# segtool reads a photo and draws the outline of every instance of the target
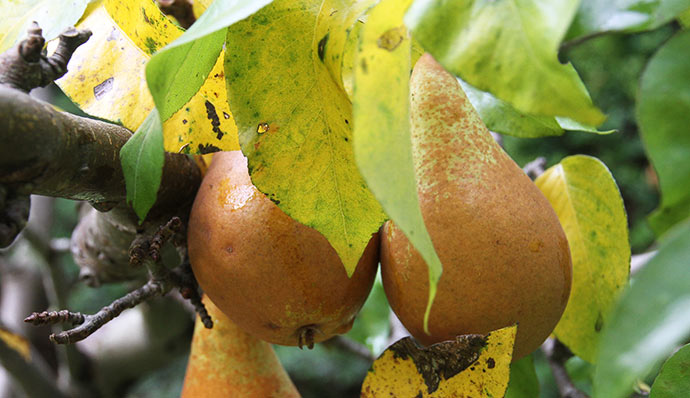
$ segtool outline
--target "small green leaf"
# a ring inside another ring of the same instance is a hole
[[[609,320],[611,309],[620,293],[627,284],[630,260],[630,248],[628,240],[627,218],[620,193],[610,172],[602,162],[592,157],[579,155],[565,158],[557,165],[549,169],[535,181],[555,210],[566,234],[570,247],[573,265],[573,282],[569,301],[562,317],[553,333],[578,356],[594,364],[601,330]]]
[[[690,191],[687,184],[690,179],[690,135],[687,130],[690,122],[690,31],[681,31],[671,38],[652,58],[642,76],[641,81],[639,99],[636,113],[645,147],[658,176],[662,195],[662,204],[650,218],[650,223],[658,236],[676,223],[690,216]]]
[[[678,16],[678,19],[680,23],[684,29],[688,29],[689,26],[690,28],[690,8],[686,10]]]
[[[665,362],[659,374],[655,380],[650,393],[650,398],[675,398],[682,397],[690,391],[690,344],[683,347]]]
[[[511,363],[510,370],[510,378],[505,398],[539,398],[540,387],[536,372],[532,355],[530,355],[517,361]]]
[[[163,139],[162,128],[157,110],[154,108],[134,134],[122,148],[120,152],[120,158],[126,183],[127,201],[134,209],[141,223],[143,221],[156,200],[159,186],[160,186],[164,161]]]
[[[416,0],[408,11],[405,20],[415,37],[444,67],[472,85],[508,102],[521,112],[538,115],[567,117],[589,125],[597,125],[604,121],[604,115],[593,105],[584,85],[572,65],[562,65],[556,57],[560,42],[577,8],[578,0],[544,1],[526,0],[517,5],[511,1],[488,2],[476,1]]]
[[[576,40],[604,32],[636,32],[655,29],[669,22],[680,15],[684,11],[690,8],[690,0],[659,0],[655,1],[643,0],[606,1],[596,0],[582,0],[572,24],[566,36],[566,40]]]
[[[37,21],[42,30],[43,37],[48,41],[57,37],[67,28],[75,25],[82,15],[87,6],[88,0],[1,0],[0,5],[0,41],[0,52],[4,52],[26,36],[27,30],[33,21]]]
[[[687,268],[690,263],[690,218],[668,232],[661,244],[657,253],[636,276],[633,284],[622,296],[605,328],[600,342],[598,358],[593,381],[594,398],[620,398],[627,397],[636,379],[643,378],[661,360],[670,354],[678,344],[685,341],[690,335],[690,273]]]
[[[428,317],[438,281],[442,271],[442,266],[426,228],[419,205],[410,134],[409,110],[410,40],[402,18],[412,0],[384,0],[370,12],[361,33],[359,50],[356,61],[354,95],[354,151],[357,164],[368,185],[387,214],[405,234],[422,256],[429,268],[430,289],[427,310],[425,314],[424,329],[428,331]]]
[[[506,102],[499,99],[487,92],[478,89],[458,78],[463,89],[489,130],[497,133],[524,138],[533,138],[562,135],[564,130],[589,132],[599,134],[609,134],[616,130],[600,131],[593,127],[584,125],[567,118],[534,115],[523,113],[519,111]]]
[[[382,209],[367,187],[356,166],[352,146],[352,105],[346,93],[342,79],[342,62],[348,38],[359,17],[373,4],[374,0],[357,1],[277,0],[250,17],[231,26],[227,35],[225,70],[230,107],[237,124],[241,149],[247,157],[252,182],[292,218],[321,232],[338,253],[347,271],[351,275],[366,245],[385,219]]]
[[[146,67],[146,74],[147,82],[162,121],[166,120],[190,100],[203,84],[214,65],[221,51],[225,38],[225,28],[230,25],[249,16],[273,0],[265,0],[248,2],[244,1],[234,0],[232,1],[214,1],[211,5],[201,16],[184,34],[152,56]]]

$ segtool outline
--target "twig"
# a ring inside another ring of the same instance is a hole
[[[163,13],[173,16],[179,23],[181,27],[188,29],[196,20],[193,10],[193,4],[188,0],[157,0],[159,7]]]
[[[201,302],[196,281],[187,269],[188,265],[185,261],[177,270],[171,271],[161,263],[160,249],[167,241],[172,240],[175,235],[181,232],[182,223],[179,218],[175,217],[162,226],[151,236],[147,237],[140,235],[132,242],[130,253],[130,261],[133,266],[140,265],[145,265],[149,273],[149,281],[139,288],[116,300],[93,315],[87,315],[66,310],[50,312],[34,313],[27,317],[24,321],[35,325],[72,323],[80,326],[50,336],[51,341],[60,344],[70,344],[82,340],[92,334],[105,324],[119,315],[125,310],[133,307],[151,298],[165,295],[175,286],[180,288],[192,302],[199,313],[204,324],[208,328],[212,328],[212,322],[205,308]]]
[[[0,55],[0,83],[27,93],[33,88],[45,86],[64,75],[67,71],[67,64],[75,50],[89,39],[91,32],[87,30],[77,30],[73,28],[69,28],[59,36],[58,47],[49,58],[41,52],[46,41],[42,36],[42,30],[34,21],[28,31],[28,37],[20,42],[16,47]]]
[[[360,358],[368,362],[372,362],[376,359],[373,355],[371,351],[365,346],[345,336],[337,335],[321,343],[326,346],[331,347],[337,348],[351,353]]]
[[[541,347],[547,359],[559,391],[561,398],[588,398],[588,396],[574,385],[565,367],[565,362],[573,355],[568,348],[555,338],[548,338]]]

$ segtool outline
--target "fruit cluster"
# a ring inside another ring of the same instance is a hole
[[[427,228],[444,267],[429,320],[429,335],[422,328],[429,287],[426,264],[395,223],[387,222],[368,244],[353,275],[349,278],[336,252],[319,232],[291,219],[251,183],[246,160],[240,152],[216,153],[194,203],[189,225],[189,254],[194,273],[208,297],[245,332],[275,344],[307,346],[348,331],[370,291],[380,262],[384,288],[392,309],[415,338],[427,345],[470,333],[484,333],[518,323],[514,360],[526,355],[538,347],[551,332],[565,309],[571,286],[571,262],[568,243],[556,215],[541,192],[495,142],[453,76],[426,54],[417,63],[411,78],[411,126],[420,206]]]

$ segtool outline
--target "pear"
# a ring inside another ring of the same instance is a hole
[[[344,266],[335,250],[321,233],[292,219],[252,184],[248,173],[247,160],[240,151],[216,153],[202,182],[191,211],[188,229],[188,251],[193,271],[201,287],[214,303],[234,322],[244,330],[262,339],[275,344],[311,347],[315,343],[349,331],[356,315],[364,303],[372,287],[378,265],[379,239],[376,233],[364,251],[352,276],[348,277]]]
[[[183,398],[216,398],[234,397],[257,398],[299,398],[300,396],[278,359],[270,344],[246,333],[226,317],[208,298],[204,297],[203,301],[213,321],[213,329],[207,329],[198,318],[195,327],[191,350],[181,396]]]
[[[412,335],[426,346],[464,334],[482,334],[514,324],[518,325],[513,355],[514,360],[529,354],[546,339],[560,319],[569,298],[572,274],[569,246],[556,214],[543,194],[494,140],[454,77],[426,53],[416,63],[410,80],[411,102],[411,134],[420,206],[426,226],[443,266],[443,270],[429,318],[429,335],[422,328],[429,288],[426,263],[398,227],[390,221],[383,226],[381,240],[381,266],[383,285],[391,307]]]

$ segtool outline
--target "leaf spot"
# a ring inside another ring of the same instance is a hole
[[[327,33],[319,42],[317,47],[319,59],[323,62],[324,60],[325,52],[325,48],[329,37],[329,33]]]
[[[384,49],[388,51],[392,51],[396,49],[404,39],[405,29],[403,25],[398,27],[389,29],[385,32],[378,38],[377,43],[378,47]]]
[[[257,133],[262,134],[268,132],[270,128],[269,124],[265,122],[261,122],[263,123],[259,123],[257,127]]]

